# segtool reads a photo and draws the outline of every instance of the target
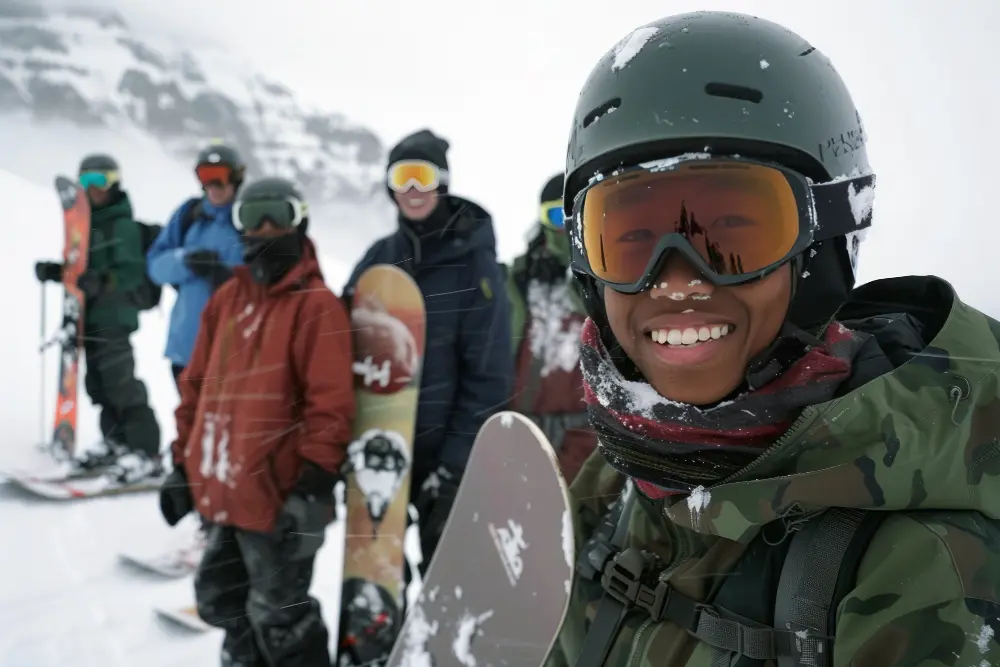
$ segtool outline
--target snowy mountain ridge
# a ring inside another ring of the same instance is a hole
[[[190,160],[207,141],[220,137],[241,149],[251,174],[281,175],[297,181],[313,201],[363,202],[380,194],[385,150],[379,138],[370,130],[337,114],[303,109],[291,91],[233,60],[229,54],[200,48],[197,56],[168,44],[154,49],[148,39],[138,39],[118,12],[88,8],[48,9],[35,0],[0,1],[0,114],[26,114],[35,121],[65,120],[83,129],[94,126],[115,128],[128,123],[156,137],[171,154]]]

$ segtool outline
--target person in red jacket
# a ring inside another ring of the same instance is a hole
[[[312,241],[306,235],[308,208],[292,183],[269,177],[243,187],[234,207],[233,220],[241,234],[246,265],[233,268],[235,278],[222,286],[207,303],[190,362],[180,380],[181,402],[176,411],[177,438],[172,447],[174,469],[160,493],[161,513],[171,526],[195,508],[207,524],[207,546],[194,580],[198,613],[204,621],[225,631],[222,652],[223,667],[329,667],[328,632],[321,617],[319,602],[308,595],[315,557],[334,512],[333,488],[351,436],[354,411],[351,329],[346,307],[325,285]]]

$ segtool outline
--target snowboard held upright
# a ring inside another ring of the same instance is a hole
[[[85,192],[73,181],[63,176],[55,178],[55,187],[60,199],[64,217],[64,266],[62,276],[64,291],[60,348],[60,367],[52,446],[54,454],[71,456],[75,453],[78,409],[79,351],[83,344],[85,296],[77,285],[77,280],[87,269],[89,252],[91,221],[91,210]]]
[[[410,469],[425,342],[425,309],[421,291],[409,275],[395,266],[377,265],[363,272],[356,285],[351,312],[355,352],[356,414],[354,440],[349,447],[345,469],[346,535],[337,664],[341,667],[379,667],[387,658],[402,622],[405,588],[404,534],[407,528],[410,491]]]
[[[568,494],[554,450],[540,429],[529,419],[515,412],[500,412],[486,421],[477,435],[453,508],[427,573],[418,599],[407,615],[386,667],[541,666],[552,648],[568,607],[575,561],[574,531]]]

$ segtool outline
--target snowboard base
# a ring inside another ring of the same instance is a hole
[[[7,480],[12,484],[34,495],[51,500],[74,500],[142,492],[158,491],[162,482],[162,478],[154,478],[133,484],[123,485],[103,476],[80,477],[64,479],[42,479],[31,475],[24,477],[12,475]]]
[[[198,615],[196,607],[192,606],[179,607],[175,608],[154,607],[154,611],[158,617],[187,630],[198,633],[203,633],[216,629],[203,621]]]
[[[575,562],[573,528],[569,497],[554,450],[540,429],[529,419],[514,412],[501,412],[490,417],[479,430],[449,518],[425,576],[419,598],[405,618],[386,667],[457,667],[543,664],[557,636],[568,607]]]

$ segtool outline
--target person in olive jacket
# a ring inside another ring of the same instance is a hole
[[[146,387],[135,375],[135,362],[129,336],[138,329],[139,309],[133,293],[144,283],[145,265],[140,227],[134,219],[129,197],[122,187],[117,161],[106,155],[89,155],[81,161],[78,180],[86,192],[91,208],[91,231],[87,270],[76,282],[85,296],[84,320],[85,388],[92,402],[100,408],[100,426],[103,437],[103,444],[86,452],[75,463],[82,468],[101,468],[127,482],[163,475],[159,461],[160,429],[150,405]],[[34,267],[39,281],[62,282],[62,262],[40,261]]]

